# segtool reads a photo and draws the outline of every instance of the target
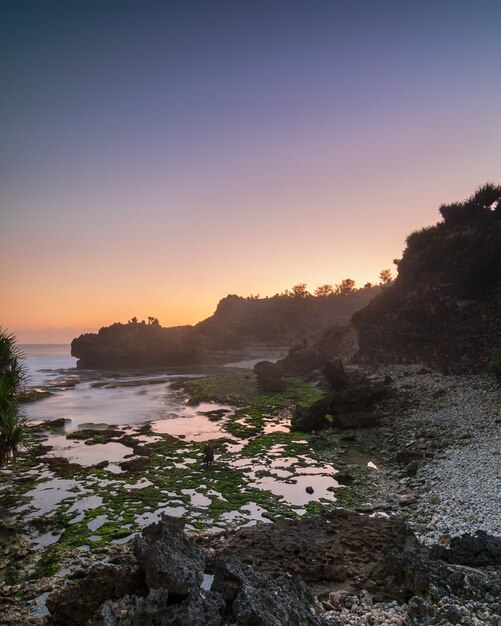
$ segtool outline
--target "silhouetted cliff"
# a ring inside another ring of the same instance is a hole
[[[148,323],[138,322],[135,318],[126,324],[117,323],[99,330],[98,334],[84,334],[72,341],[71,354],[79,359],[78,367],[151,367],[194,364],[203,361],[214,351],[242,349],[258,344],[277,345],[287,345],[317,334],[334,322],[346,325],[354,311],[362,307],[379,292],[378,286],[349,293],[324,297],[302,296],[277,296],[262,299],[246,298],[230,295],[220,301],[214,315],[194,326],[162,328],[156,319],[150,317]]]
[[[230,295],[220,301],[214,315],[196,325],[195,329],[199,335],[202,345],[208,349],[227,349],[240,348],[261,343],[272,345],[289,345],[307,337],[312,337],[332,324],[346,324],[354,312],[367,304],[380,290],[379,286],[344,294],[325,297],[301,296],[278,296],[262,299],[248,299],[234,295]]]
[[[351,338],[358,348],[357,358],[387,362],[422,362],[443,371],[468,372],[483,370],[501,344],[501,187],[488,184],[481,188],[471,197],[464,201],[440,207],[442,222],[413,233],[407,239],[407,245],[402,258],[398,263],[398,276],[394,283],[384,288],[381,294],[353,316]]]
[[[167,365],[184,365],[196,362],[200,354],[193,335],[193,328],[189,326],[170,328],[163,328],[157,323],[149,324],[134,322],[126,324],[116,323],[108,327],[101,328],[97,334],[91,333],[84,334],[73,340],[71,346],[71,354],[79,359],[78,366],[91,368],[96,367],[104,368],[123,367],[155,367]]]

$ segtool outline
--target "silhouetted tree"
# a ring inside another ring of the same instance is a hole
[[[379,275],[380,282],[379,285],[386,285],[390,283],[393,279],[392,273],[390,269],[382,269]]]
[[[355,289],[355,281],[349,278],[343,279],[340,283],[335,286],[335,293],[339,295],[345,295],[354,291]]]
[[[135,316],[131,318],[128,323],[131,324],[137,324],[138,322],[138,320],[136,316]]]
[[[314,294],[315,296],[320,297],[325,297],[330,296],[334,294],[334,289],[333,285],[329,284],[326,284],[319,286],[315,289]]]
[[[499,212],[501,201],[501,186],[487,183],[477,189],[474,194],[464,201],[441,205],[439,211],[442,216],[444,221],[447,226],[456,226],[487,217],[494,211]]]
[[[298,284],[293,286],[292,289],[292,293],[291,295],[295,297],[305,297],[311,294],[306,290],[306,283],[300,283]]]
[[[363,288],[366,289],[370,289],[374,286],[369,282],[366,282],[368,283],[365,283]]]
[[[148,316],[148,325],[159,326],[159,321],[157,318],[150,316]]]

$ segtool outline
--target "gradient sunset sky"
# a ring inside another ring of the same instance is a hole
[[[219,299],[230,293],[271,295],[304,281],[309,288],[351,277],[361,286],[401,256],[408,233],[439,220],[438,205],[465,198],[486,181],[501,182],[501,4],[500,0],[234,1],[42,1],[4,0],[0,5],[0,207],[1,324],[16,332],[21,342],[66,342],[81,332],[133,317],[157,316],[163,325],[194,323],[212,314]]]

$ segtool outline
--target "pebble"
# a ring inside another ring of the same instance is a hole
[[[494,535],[501,535],[501,511],[499,470],[501,402],[501,388],[488,375],[450,376],[431,371],[417,374],[419,368],[415,366],[383,366],[370,369],[375,378],[391,377],[394,390],[406,391],[405,401],[400,400],[396,393],[396,405],[386,407],[386,425],[393,434],[394,442],[410,450],[415,449],[423,454],[414,476],[397,477],[395,485],[405,492],[396,496],[399,512],[410,524],[419,540],[426,545],[449,542],[452,537],[481,530]],[[405,626],[409,613],[407,604],[373,602],[370,609],[364,601],[366,592],[362,592],[360,600],[353,598],[322,615],[328,623],[358,626]],[[457,620],[453,623],[462,626],[501,626],[501,619],[497,616],[494,598],[467,602],[454,597],[445,597],[437,604],[425,603],[429,616],[429,625],[451,623],[446,616]]]

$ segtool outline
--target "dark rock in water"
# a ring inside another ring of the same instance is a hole
[[[162,521],[151,525],[144,529],[143,533],[134,539],[134,552],[141,568],[144,572],[147,585],[151,589],[165,588],[170,594],[179,595],[187,595],[191,589],[200,587],[203,579],[204,567],[204,558],[202,553],[184,533],[184,522],[180,519],[163,515]]]
[[[71,419],[63,418],[57,418],[59,419],[51,420],[46,420],[45,419],[44,424],[51,428],[64,428],[66,425],[71,423]]]
[[[334,390],[339,391],[345,389],[348,385],[348,378],[344,370],[343,364],[341,359],[335,359],[328,362],[323,371],[324,375],[327,380],[329,384]]]
[[[226,414],[231,412],[230,410],[226,409],[214,409],[216,410],[208,411],[202,411],[198,412],[199,415],[203,415],[207,417],[211,421],[219,421],[223,419]]]
[[[314,488],[311,486],[307,486],[305,489],[305,491],[309,494],[313,494],[314,492]]]
[[[254,367],[254,371],[258,379],[258,383],[262,387],[263,391],[272,393],[277,392],[284,391],[287,386],[285,381],[281,380],[283,373],[283,371],[280,365],[267,361],[259,361]]]
[[[335,479],[338,484],[347,485],[351,484],[354,482],[354,478],[350,470],[345,469],[338,471],[335,475]]]
[[[326,396],[306,408],[304,408],[298,405],[291,420],[291,430],[295,430],[303,432],[310,432],[324,428],[329,425],[329,421],[326,419],[326,415],[331,411],[331,396]]]
[[[124,566],[102,565],[91,569],[83,578],[69,581],[65,587],[48,596],[46,605],[54,622],[58,624],[76,626],[87,624],[88,620],[92,618],[101,604],[109,599],[118,599],[126,594],[137,593],[135,594],[146,593],[144,577],[138,569],[131,566]]]
[[[449,548],[439,545],[432,546],[430,553],[431,557],[451,563],[474,567],[492,565],[501,565],[501,538],[492,536],[483,531],[477,531],[476,535],[465,534],[461,536],[452,538]]]

